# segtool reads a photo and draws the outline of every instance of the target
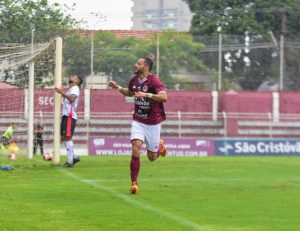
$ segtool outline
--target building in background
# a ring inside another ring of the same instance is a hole
[[[133,5],[132,10],[133,14],[132,19],[133,25],[132,30],[163,30],[172,29],[176,31],[189,31],[191,23],[192,17],[193,16],[187,4],[181,0],[155,0],[151,1],[141,0],[133,0]]]

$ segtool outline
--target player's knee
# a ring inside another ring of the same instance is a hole
[[[132,148],[132,155],[136,157],[139,157],[140,155],[141,150],[141,146],[139,145],[134,145],[133,143]]]

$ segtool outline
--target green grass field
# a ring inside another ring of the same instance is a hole
[[[141,169],[139,179],[140,191],[138,195],[129,195],[129,188],[130,184],[129,171],[130,156],[112,156],[82,157],[80,163],[73,168],[67,169],[44,161],[38,156],[31,160],[21,157],[14,162],[15,169],[11,171],[0,171],[0,231],[27,231],[43,230],[48,231],[65,230],[80,230],[153,231],[199,230],[204,231],[293,231],[300,230],[300,158],[293,157],[168,157],[152,162],[143,157],[141,161]],[[2,156],[0,160],[1,165],[7,162],[6,158]],[[62,156],[62,163],[66,160]]]

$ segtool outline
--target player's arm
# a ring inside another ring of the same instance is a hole
[[[134,94],[133,92],[129,91],[129,89],[128,88],[124,88],[120,86],[114,81],[109,81],[108,85],[114,89],[116,89],[120,91],[120,93],[124,95],[124,96],[128,96],[132,97]]]
[[[66,98],[67,99],[72,102],[74,102],[77,96],[78,95],[72,94],[73,95],[68,95],[64,92],[64,88],[61,86],[60,88],[56,87],[55,90],[56,92],[62,95],[62,97]]]
[[[64,93],[63,97],[67,98],[69,101],[74,102],[77,97],[78,96],[73,94],[71,95],[67,95]]]
[[[135,96],[139,98],[140,97],[145,97],[150,98],[156,101],[161,102],[166,102],[167,100],[167,94],[164,92],[156,94],[141,92],[143,91],[138,91],[140,92],[136,92],[135,95]]]

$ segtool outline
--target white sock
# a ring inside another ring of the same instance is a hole
[[[77,158],[77,156],[76,156],[74,148],[72,148],[72,152],[73,158]]]
[[[74,153],[73,150],[73,141],[71,140],[67,141],[66,140],[65,144],[67,151],[67,153],[68,163],[71,164],[73,163],[73,156],[74,158],[73,153]]]

